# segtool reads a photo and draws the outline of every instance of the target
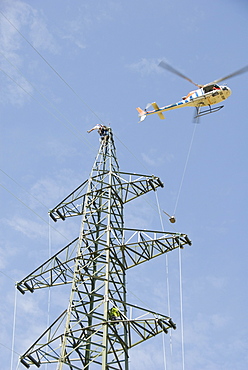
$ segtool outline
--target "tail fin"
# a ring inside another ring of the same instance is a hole
[[[135,109],[137,110],[139,114],[137,115],[140,117],[140,121],[139,122],[145,121],[144,120],[146,117],[146,112],[139,107]]]
[[[162,112],[160,112],[160,109],[156,102],[151,103],[152,107],[153,105],[154,110],[158,111],[156,112],[158,115],[160,119],[165,119],[165,118]]]

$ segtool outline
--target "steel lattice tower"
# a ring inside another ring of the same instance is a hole
[[[66,368],[72,370],[77,369],[128,370],[128,350],[138,344],[162,332],[167,333],[168,329],[177,327],[170,317],[128,303],[126,299],[126,271],[135,266],[186,244],[192,245],[186,234],[147,230],[131,229],[124,228],[124,204],[150,191],[164,186],[159,177],[121,172],[119,168],[113,136],[110,128],[108,140],[102,140],[98,153],[89,178],[59,204],[50,211],[51,218],[55,221],[81,215],[82,222],[79,236],[17,284],[17,289],[23,294],[28,291],[65,284],[71,284],[71,293],[68,307],[57,319],[19,359],[27,369],[32,365],[39,367],[43,364],[56,364],[58,370]],[[119,311],[118,321],[113,321],[108,312],[113,307],[117,307]]]

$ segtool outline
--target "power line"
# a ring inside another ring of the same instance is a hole
[[[41,58],[49,67],[77,97],[104,125],[104,122],[96,113],[80,96],[62,76],[57,71],[47,60],[35,47],[21,32],[8,18],[1,10],[0,13],[5,19],[19,34],[28,44]],[[175,215],[178,204],[179,199],[181,192],[182,187],[187,166],[191,149],[193,141],[195,131],[196,127],[195,126],[191,142],[183,173],[181,181],[179,188],[178,194],[175,205],[175,209],[173,214]],[[127,146],[115,135],[116,137],[120,142],[131,154],[136,160],[140,162],[145,169],[147,169],[143,162],[139,160]],[[25,91],[19,84],[19,88],[20,87],[31,96],[27,91]],[[16,83],[9,75],[8,77],[10,78]],[[6,72],[2,71],[6,74],[7,76]],[[46,109],[48,108],[43,107]]]
[[[2,184],[0,182],[0,186],[4,189],[15,198],[22,204],[32,212],[44,222],[48,225],[49,225],[49,222],[46,220],[36,212],[24,202],[13,193],[7,188]],[[70,240],[64,235],[52,226],[49,226],[62,236],[68,241]]]
[[[0,13],[10,24],[20,35],[29,45],[42,59],[51,69],[65,84],[78,98],[103,124],[105,124],[104,122],[96,113],[80,96],[61,75],[56,70],[43,56],[30,42],[18,29],[3,13],[1,10]],[[140,162],[145,169],[149,171],[146,167],[143,162],[139,160],[129,148],[115,135],[115,136],[120,142],[131,154],[136,160]]]
[[[31,43],[18,29],[3,13],[1,10],[0,13],[9,23],[19,34],[28,44],[42,59],[51,69],[65,84],[78,98],[103,124],[105,124],[104,122],[96,113],[80,96],[61,75],[57,71],[43,56]],[[149,171],[142,161],[138,159],[130,149],[115,135],[115,136],[120,142],[130,153],[139,163],[141,163],[144,168],[148,171]],[[32,95],[27,92],[17,83],[18,86],[20,87],[27,93],[31,96]],[[7,75],[7,73],[3,71],[4,73],[16,83],[11,77]],[[31,85],[33,87],[31,83],[28,81]],[[40,95],[44,97],[42,94]],[[46,107],[43,108],[47,109]],[[7,59],[6,56],[5,59]],[[9,62],[12,64],[10,61]]]
[[[0,169],[1,172],[16,184],[24,191],[30,196],[32,197],[39,203],[44,207],[47,209],[49,209],[49,207],[48,207],[32,194],[26,190],[23,186],[18,183],[14,178],[7,174],[4,170]]]
[[[43,56],[30,42],[15,26],[3,13],[4,12],[0,11],[1,14],[10,24],[19,34],[29,45],[42,59],[53,71],[66,85],[78,98],[102,123],[104,123],[101,119],[96,113],[95,111],[91,109],[91,108],[77,93],[66,81],[56,70]]]
[[[19,72],[35,91],[50,104],[52,108],[56,110],[66,121],[73,129],[74,130],[72,130],[55,114],[44,105],[22,86],[12,77],[5,71],[0,67],[0,70],[10,79],[20,88],[28,95],[33,99],[43,108],[47,111],[55,118],[60,122],[72,133],[77,137],[81,139],[82,137],[86,142],[87,144],[90,148],[92,151],[92,145],[76,128],[65,116],[65,115],[58,110],[51,102],[48,98],[47,98],[34,87],[31,83],[22,73],[19,69],[10,62],[8,58],[7,58],[1,53],[6,60]]]

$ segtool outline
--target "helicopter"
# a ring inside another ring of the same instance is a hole
[[[186,76],[174,68],[164,61],[161,61],[158,66],[163,68],[171,72],[193,84],[199,88],[195,90],[190,92],[186,96],[182,97],[182,100],[176,103],[164,106],[165,107],[159,107],[156,102],[148,104],[144,110],[139,107],[136,109],[141,123],[145,119],[147,115],[158,114],[160,119],[166,119],[162,112],[188,106],[196,108],[196,114],[194,118],[195,120],[204,115],[216,112],[223,108],[224,104],[216,107],[211,106],[220,103],[226,99],[230,96],[232,92],[230,88],[226,86],[220,86],[219,83],[227,79],[238,75],[244,73],[248,70],[248,65],[241,69],[240,69],[233,73],[209,83],[202,85],[196,83]],[[151,106],[155,109],[149,111],[147,110]],[[208,107],[207,109],[203,110],[200,109],[204,107]]]

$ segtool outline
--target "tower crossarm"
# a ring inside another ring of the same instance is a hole
[[[190,245],[192,244],[190,240],[186,234],[168,232],[145,230],[123,228],[123,232],[125,243],[126,244],[120,245],[120,249],[124,256],[123,260],[125,264],[124,269],[128,269],[158,256],[171,251],[177,248],[182,248],[186,245]],[[112,258],[119,258],[118,255],[119,251],[117,245],[111,249]],[[115,235],[114,231],[112,235]],[[116,239],[116,243],[118,242]]]
[[[164,187],[164,185],[160,178],[153,175],[145,175],[135,174],[124,172],[120,172],[115,174],[115,178],[119,179],[122,191],[123,197],[122,195],[122,200],[123,204],[124,204],[152,190],[155,191],[159,187]],[[124,178],[127,177],[127,179]]]
[[[71,283],[73,278],[73,273],[75,262],[76,254],[78,243],[79,238],[76,238],[71,242],[50,258],[22,280],[16,283],[16,288],[23,294],[27,291],[34,292],[35,289],[50,287],[63,284]]]
[[[156,188],[164,186],[160,178],[153,175],[142,175],[123,172],[117,172],[111,173],[113,180],[111,186],[108,181],[108,176],[109,172],[101,171],[101,173],[91,178],[90,189],[84,193],[83,193],[89,180],[86,181],[49,212],[50,216],[55,222],[59,219],[65,220],[66,218],[75,216],[82,215],[86,205],[91,213],[102,211],[104,212],[104,207],[97,204],[96,200],[100,198],[106,199],[109,193],[110,188],[117,201],[122,205],[152,190],[155,192]]]
[[[77,317],[78,322],[71,326],[70,332],[67,336],[68,344],[66,353],[61,359],[60,347],[63,340],[64,333],[62,331],[66,318],[66,310],[54,322],[38,339],[20,358],[21,363],[28,369],[32,364],[39,368],[43,364],[48,364],[62,362],[70,367],[70,369],[82,369],[84,362],[84,354],[87,350],[88,343],[91,342],[92,348],[90,359],[90,363],[100,364],[104,349],[99,343],[102,339],[103,335],[104,327],[108,326],[108,355],[111,360],[109,362],[109,368],[119,370],[123,370],[123,357],[127,350],[153,337],[162,332],[167,334],[169,329],[176,329],[176,325],[170,317],[139,307],[135,305],[126,303],[126,315],[121,312],[117,320],[108,319],[107,321],[103,319],[90,326],[86,325],[84,320]],[[73,351],[75,356],[71,357]],[[126,340],[124,342],[124,332]]]
[[[64,328],[66,318],[67,310],[65,310],[48,328],[38,339],[20,358],[20,362],[28,369],[31,365],[35,365],[40,368],[41,363],[50,363],[57,362],[59,356],[61,345],[60,346],[61,340],[61,332]]]
[[[79,237],[75,239],[50,258],[27,276],[16,284],[17,289],[23,294],[27,291],[34,292],[34,290],[44,288],[71,283],[73,279],[75,263],[76,259],[80,260],[81,274],[83,273],[85,278],[92,275],[89,273],[91,264],[103,253],[106,246],[104,241],[98,240],[99,246],[97,257],[90,246],[95,240],[95,236],[96,232],[89,232],[84,234],[84,238],[82,241],[83,252],[76,258],[76,253],[78,246]],[[110,248],[110,255],[114,265],[126,270],[177,248],[182,248],[186,245],[191,245],[191,241],[186,234],[168,232],[145,230],[123,228],[123,234],[126,244],[120,244],[118,237],[120,229],[114,227],[111,231],[112,239],[112,245]],[[101,275],[99,271],[97,279],[101,280]],[[118,265],[113,261],[118,261]]]

